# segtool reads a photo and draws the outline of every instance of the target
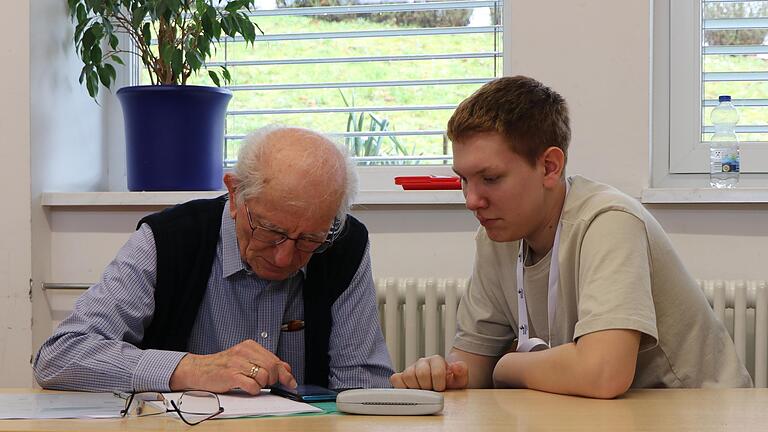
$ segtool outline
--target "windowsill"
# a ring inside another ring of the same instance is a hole
[[[697,188],[651,188],[643,190],[641,200],[643,204],[726,204],[742,203],[747,204],[768,203],[768,188],[762,187],[739,187],[731,189]]]
[[[214,198],[221,195],[225,191],[193,191],[189,192],[42,192],[41,205],[47,207],[90,207],[94,206],[117,207],[126,207],[169,206],[195,199],[204,198]],[[415,191],[393,190],[360,191],[354,205],[458,205],[464,205],[464,198],[460,190],[419,190]]]

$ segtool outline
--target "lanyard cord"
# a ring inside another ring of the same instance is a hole
[[[524,258],[525,242],[521,239],[516,270],[518,301],[518,339],[517,352],[524,352],[535,351],[550,348],[552,331],[557,307],[559,280],[559,248],[562,223],[559,217],[550,259],[550,266],[548,278],[548,338],[546,342],[538,338],[530,338],[530,330],[527,305],[524,284]],[[569,190],[570,182],[566,179],[566,198]],[[565,207],[565,198],[562,206]]]

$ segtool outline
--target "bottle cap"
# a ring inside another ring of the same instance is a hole
[[[730,102],[731,100],[731,96],[729,95],[720,95],[719,98],[719,102]]]

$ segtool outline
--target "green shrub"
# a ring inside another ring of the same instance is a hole
[[[437,10],[402,12],[386,12],[374,14],[352,14],[320,15],[315,19],[334,22],[362,19],[374,22],[391,24],[399,26],[409,26],[429,28],[440,27],[457,27],[466,26],[469,22],[469,18],[472,13],[472,9],[457,9],[453,10]],[[341,6],[359,4],[356,0],[296,0],[292,2],[284,0],[276,0],[279,8],[293,7]]]
[[[703,15],[705,19],[732,18],[756,18],[768,16],[768,6],[762,2],[746,2],[742,3],[704,3]],[[768,34],[768,30],[764,29],[746,29],[744,30],[705,30],[703,36],[705,44],[710,46],[717,45],[758,45],[762,44]]]

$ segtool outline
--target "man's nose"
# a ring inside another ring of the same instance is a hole
[[[466,183],[463,188],[463,193],[465,197],[465,204],[467,209],[474,211],[487,207],[487,201],[482,194],[478,193],[477,188],[473,187]]]
[[[286,239],[285,241],[275,246],[275,254],[274,261],[277,266],[284,267],[288,265],[292,262],[296,249],[295,240],[290,239]]]

